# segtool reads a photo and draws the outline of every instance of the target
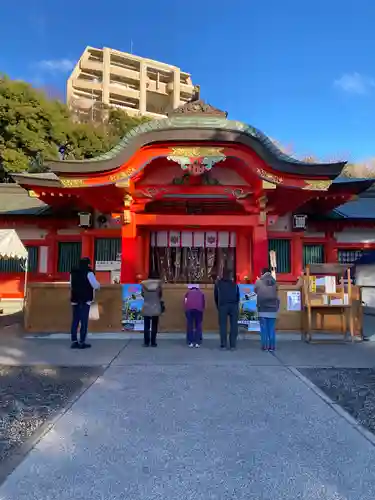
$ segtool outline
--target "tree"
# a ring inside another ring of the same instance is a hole
[[[109,109],[106,115],[107,119],[86,123],[78,123],[74,121],[66,105],[56,99],[49,99],[44,91],[35,89],[29,83],[10,79],[6,76],[0,76],[0,168],[3,172],[16,171],[44,171],[44,160],[59,159],[59,148],[64,145],[67,151],[66,157],[78,159],[91,158],[109,150],[132,128],[143,122],[146,118],[133,118],[128,116],[120,110]]]
[[[110,137],[117,138],[118,140],[125,136],[130,130],[136,127],[142,123],[149,121],[150,119],[146,117],[131,117],[129,116],[121,110],[116,108],[112,108],[108,110],[108,124]]]

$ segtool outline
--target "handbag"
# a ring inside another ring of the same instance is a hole
[[[161,314],[165,313],[166,309],[164,301],[163,300],[160,302],[161,310]]]
[[[89,313],[89,320],[94,321],[98,321],[100,318],[99,308],[98,303],[94,302],[92,304],[91,302]]]

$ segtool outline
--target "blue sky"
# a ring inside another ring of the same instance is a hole
[[[135,54],[174,64],[191,73],[194,82],[201,85],[202,97],[212,104],[229,112],[230,117],[249,123],[285,145],[290,145],[296,154],[314,154],[323,159],[347,158],[361,160],[375,155],[374,127],[375,117],[375,0],[369,0],[233,0],[229,2],[221,0],[145,0],[131,1],[107,0],[103,2],[80,0],[59,2],[50,0],[20,0],[16,2],[2,2],[0,9],[0,70],[11,76],[64,91],[66,79],[72,66],[87,45],[130,51],[132,39]]]

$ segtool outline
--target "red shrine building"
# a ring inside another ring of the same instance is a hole
[[[0,228],[15,228],[29,251],[29,280],[34,281],[66,281],[71,269],[83,255],[90,257],[100,280],[109,283],[114,279],[123,283],[137,283],[156,270],[167,283],[195,282],[209,283],[222,273],[224,266],[231,267],[239,282],[253,282],[268,262],[270,250],[275,250],[278,280],[282,282],[295,282],[307,263],[354,261],[365,248],[375,247],[375,225],[372,180],[345,178],[345,163],[311,163],[300,161],[284,154],[260,131],[246,124],[228,119],[226,114],[201,101],[195,101],[175,110],[166,118],[144,123],[127,134],[116,147],[107,153],[89,160],[50,161],[47,174],[13,174],[16,184],[3,184],[0,188]],[[0,261],[0,294],[4,297],[17,297],[23,294],[23,274],[15,261]]]

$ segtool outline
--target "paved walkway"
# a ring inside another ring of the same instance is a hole
[[[155,349],[144,349],[139,342],[96,342],[91,351],[71,352],[62,342],[30,340],[7,353],[1,348],[3,358],[29,364],[48,362],[109,365],[103,374],[61,418],[0,488],[0,500],[82,500],[179,500],[243,499],[282,500],[369,500],[375,498],[375,448],[369,441],[297,376],[294,366],[375,366],[375,347],[369,344],[353,345],[305,345],[299,342],[282,342],[277,355],[260,352],[255,342],[244,341],[237,352],[220,352],[212,341],[200,350],[189,350],[179,341],[164,341]]]

